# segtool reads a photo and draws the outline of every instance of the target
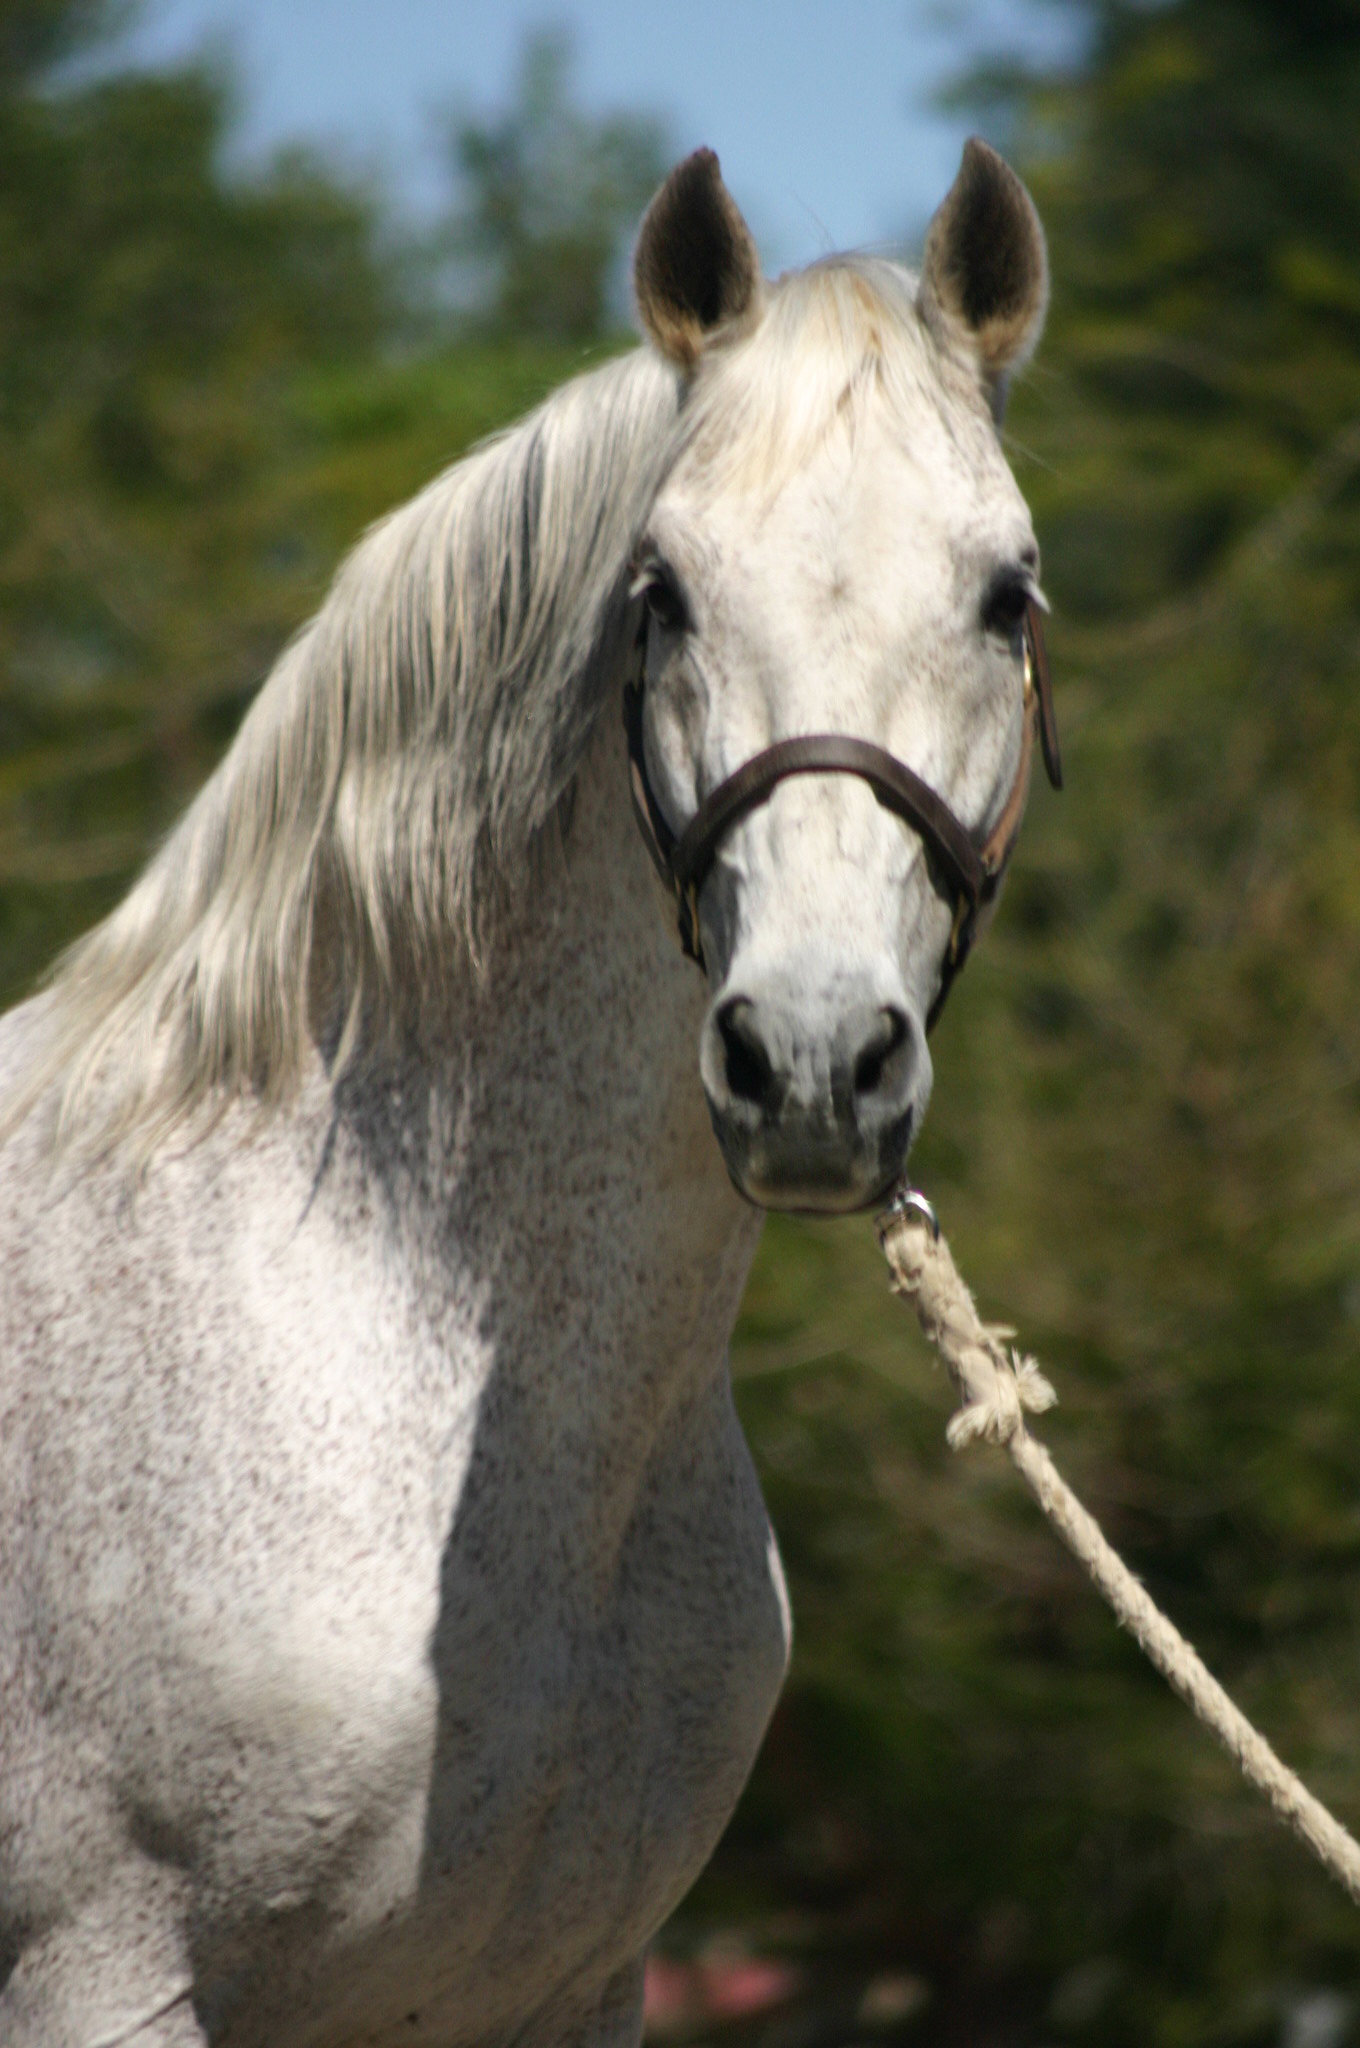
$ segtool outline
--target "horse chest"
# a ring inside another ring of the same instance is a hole
[[[471,1699],[458,1624],[436,1631],[434,1656],[439,1702],[421,1884],[434,1914],[431,1964],[454,1928],[491,2003],[522,1998],[525,1984],[600,1963],[601,1944],[621,1963],[648,1939],[710,1855],[750,1766],[783,1672],[788,1637],[777,1563],[753,1486],[744,1501],[719,1486],[701,1485],[682,1503],[660,1482],[626,1539],[613,1581],[586,1605],[572,1586],[539,1576],[503,1615],[508,1649],[486,1672],[482,1700]]]
[[[270,1632],[267,1684],[257,1654],[248,1689],[268,1717],[250,1751],[261,1761],[257,1781],[240,1786],[229,1917],[277,1930],[276,1994],[224,1968],[220,2034],[224,2041],[287,2040],[295,1985],[311,2036],[323,2001],[348,2017],[367,2014],[365,2040],[414,2039],[407,2013],[419,2010],[438,2031],[482,2035],[573,1981],[636,1954],[711,1853],[751,1763],[783,1672],[788,1640],[782,1581],[754,1475],[721,1376],[716,1374],[667,1429],[632,1482],[590,1485],[606,1447],[586,1435],[549,1458],[514,1401],[483,1390],[445,1510],[412,1517],[399,1555],[315,1559],[292,1594],[288,1625]],[[340,1641],[344,1652],[317,1657],[315,1645]]]

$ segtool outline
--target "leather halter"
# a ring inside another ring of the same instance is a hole
[[[678,836],[662,813],[646,771],[644,745],[644,671],[625,685],[623,705],[633,805],[640,831],[658,874],[675,895],[680,939],[685,955],[704,967],[697,900],[725,834],[789,777],[815,773],[849,773],[865,781],[880,804],[911,827],[923,840],[936,883],[951,900],[955,918],[927,1028],[932,1027],[973,943],[980,913],[994,900],[1018,836],[1027,797],[1036,730],[1050,784],[1062,788],[1061,761],[1049,670],[1038,603],[1028,599],[1024,619],[1024,721],[1020,757],[1009,795],[992,831],[981,845],[934,790],[907,765],[876,744],[847,735],[823,734],[784,739],[755,755],[710,793]],[[639,640],[645,649],[645,618]]]

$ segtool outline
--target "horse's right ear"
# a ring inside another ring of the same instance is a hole
[[[716,328],[747,317],[758,309],[762,287],[759,259],[751,233],[723,181],[715,152],[705,148],[693,153],[676,167],[654,198],[641,224],[634,260],[634,279],[637,304],[644,328],[663,355],[685,371],[692,369],[707,338]]]

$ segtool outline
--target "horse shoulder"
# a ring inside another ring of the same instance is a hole
[[[111,1170],[60,1179],[26,1130],[0,1152],[0,1522],[7,1602],[0,1686],[17,1711],[0,1716],[0,1785],[40,1786],[41,1807],[6,1813],[17,1856],[0,1855],[0,1929],[30,1917],[33,1872],[68,1897],[125,1868],[133,1837],[175,1844],[175,1858],[213,1870],[208,1916],[277,1910],[326,1889],[355,1832],[408,1835],[405,1882],[413,1881],[436,1704],[425,1651],[437,1612],[439,1547],[460,1482],[460,1356],[423,1338],[369,1218],[317,1195],[317,1148],[283,1118],[252,1145],[227,1126],[154,1169],[141,1189]]]

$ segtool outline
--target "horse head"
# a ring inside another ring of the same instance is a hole
[[[1043,234],[1025,187],[989,148],[974,141],[928,235],[921,278],[873,258],[838,257],[765,285],[750,234],[707,151],[680,164],[652,203],[639,235],[634,280],[645,330],[686,380],[682,444],[654,503],[635,561],[635,591],[643,605],[639,682],[633,694],[635,779],[645,830],[680,896],[682,933],[711,982],[699,1060],[713,1126],[735,1185],[759,1205],[833,1211],[868,1205],[901,1173],[932,1086],[927,1028],[998,879],[1023,806],[1031,737],[1039,559],[1029,515],[997,437],[1008,377],[1036,343],[1048,290]],[[956,869],[974,861],[973,895]]]

